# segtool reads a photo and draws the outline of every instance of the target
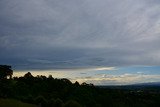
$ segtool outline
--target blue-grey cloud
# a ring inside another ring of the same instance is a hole
[[[72,67],[86,67],[109,66],[150,65],[160,65],[160,40],[159,36],[160,32],[160,8],[158,0],[122,0],[124,1],[116,0],[84,0],[86,1],[78,0],[15,0],[0,0],[0,5],[0,64],[9,64],[14,65],[16,69],[25,69],[42,68],[46,69]]]

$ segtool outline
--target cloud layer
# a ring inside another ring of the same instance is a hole
[[[84,68],[64,69],[45,70],[37,70],[31,71],[33,76],[42,75],[47,76],[51,75],[55,78],[67,78],[73,82],[77,81],[80,83],[86,82],[87,83],[92,83],[95,85],[123,85],[134,84],[152,82],[159,82],[160,80],[160,75],[159,71],[160,67],[133,67],[125,68],[127,67],[122,68],[118,68],[110,67],[103,68],[99,67],[100,68]],[[28,71],[28,70],[26,71],[20,71],[14,72],[14,76],[24,76]]]
[[[0,5],[0,64],[11,64],[17,69],[44,69],[61,68],[84,67],[111,66],[122,66],[145,65],[159,65],[160,63],[160,8],[158,0],[122,0],[124,1],[116,0],[84,0],[86,1],[78,0],[14,0],[1,0]]]

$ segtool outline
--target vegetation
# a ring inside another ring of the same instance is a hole
[[[5,65],[0,65],[0,79],[4,79],[8,77],[11,78],[12,78],[13,73],[13,69],[12,71],[11,66]]]
[[[11,99],[0,99],[0,107],[38,107],[36,105],[24,103],[23,102]]]
[[[17,102],[17,100],[22,101],[17,103],[19,103],[19,105],[24,105],[23,107],[34,107],[35,104],[39,107],[148,107],[153,106],[158,107],[160,104],[160,89],[159,87],[145,88],[141,89],[137,88],[133,89],[128,88],[106,87],[97,87],[92,84],[85,84],[87,83],[80,84],[77,82],[73,83],[69,81],[70,80],[64,78],[60,79],[53,78],[51,75],[48,77],[40,75],[36,76],[37,77],[32,76],[32,74],[28,72],[27,74],[26,74],[22,77],[16,77],[9,79],[5,78],[1,78],[0,81],[0,107],[2,107],[6,100],[7,104],[13,104],[13,106],[12,107],[20,107],[22,106],[14,106]],[[4,107],[9,107],[11,106],[9,105],[8,105]],[[7,100],[9,99],[16,99],[14,100]],[[29,103],[33,105],[29,105],[26,103]]]

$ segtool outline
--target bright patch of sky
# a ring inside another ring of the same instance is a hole
[[[147,66],[143,67],[142,66],[138,67],[121,67],[117,68],[113,67],[99,68],[85,69],[87,68],[81,69],[60,69],[44,71],[45,70],[39,71],[30,71],[34,76],[39,75],[43,75],[47,76],[51,75],[55,78],[67,78],[71,80],[73,82],[77,81],[81,83],[85,82],[88,83],[92,83],[96,85],[122,85],[133,84],[151,82],[160,82],[160,67],[156,66]],[[23,76],[27,71],[18,71],[14,73],[14,76]]]

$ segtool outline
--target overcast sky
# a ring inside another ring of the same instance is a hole
[[[0,0],[0,64],[10,64],[16,69],[44,69],[67,68],[77,67],[76,68],[109,67],[140,66],[156,66],[160,65],[160,0]]]

